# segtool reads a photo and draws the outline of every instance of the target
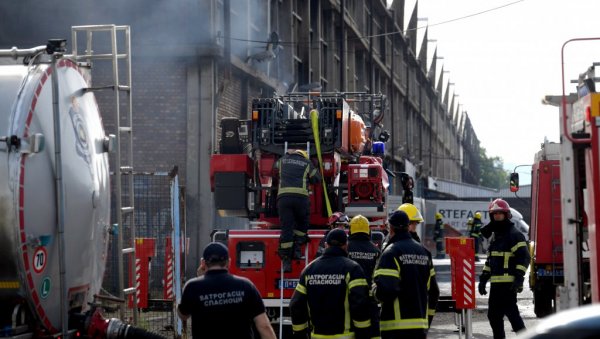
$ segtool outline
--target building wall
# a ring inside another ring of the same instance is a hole
[[[349,0],[294,0],[280,1],[258,0],[176,0],[150,3],[140,0],[121,1],[111,0],[95,3],[67,0],[51,4],[30,0],[16,2],[0,2],[0,12],[6,14],[0,24],[0,48],[20,47],[25,48],[45,44],[48,38],[62,37],[70,38],[70,26],[113,23],[132,26],[134,137],[134,166],[136,171],[166,171],[178,165],[182,185],[186,187],[187,228],[193,247],[189,261],[192,273],[199,260],[200,249],[208,240],[208,235],[215,226],[232,226],[236,221],[218,219],[213,208],[208,175],[210,156],[218,147],[219,121],[226,116],[247,117],[252,98],[320,86],[322,91],[364,91],[385,94],[389,101],[382,128],[390,131],[392,136],[387,145],[386,163],[392,171],[404,171],[408,162],[415,166],[418,182],[432,176],[457,181],[478,181],[476,157],[464,162],[461,155],[478,153],[478,141],[469,123],[460,130],[453,116],[462,114],[450,102],[446,82],[431,76],[432,69],[422,57],[423,49],[417,50],[416,34],[401,34],[407,29],[403,21],[405,11],[413,13],[408,26],[415,28],[417,9],[404,8],[404,1],[394,1],[392,8],[387,10],[385,1]],[[115,124],[109,94],[97,93],[107,131]],[[271,32],[277,32],[280,43],[273,49],[274,57],[258,60],[258,54],[268,51]],[[102,65],[94,69],[94,83],[100,83],[108,77]],[[391,180],[392,194],[401,194],[398,180]]]

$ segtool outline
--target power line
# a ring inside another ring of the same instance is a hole
[[[396,31],[384,33],[361,36],[346,39],[345,41],[357,40],[374,38],[391,35],[399,34],[403,34],[410,31],[422,29],[446,24],[466,19],[487,13],[502,9],[517,4],[526,0],[518,0],[503,5],[478,12],[451,19],[436,23],[409,29],[404,32],[402,31]],[[341,39],[335,40],[306,41],[279,41],[278,43],[282,45],[296,45],[301,44],[324,43],[339,43]],[[271,43],[271,41],[261,40],[243,39],[239,38],[229,37],[229,40],[244,42],[267,43]],[[226,38],[222,36],[218,38]]]

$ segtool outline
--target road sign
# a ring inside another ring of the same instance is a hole
[[[45,277],[42,282],[40,289],[40,296],[42,299],[46,299],[50,293],[51,285],[51,280],[49,277]]]
[[[46,266],[47,260],[47,253],[46,248],[42,246],[37,248],[36,249],[33,256],[33,266],[35,273],[39,273],[43,272]]]

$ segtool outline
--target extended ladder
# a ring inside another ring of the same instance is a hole
[[[112,85],[88,88],[91,90],[112,89],[114,94],[114,121],[116,133],[114,164],[111,171],[114,175],[115,185],[116,211],[118,239],[117,248],[119,254],[117,259],[119,297],[122,301],[119,310],[121,319],[125,319],[125,310],[128,296],[132,294],[133,324],[137,323],[137,308],[135,244],[134,194],[133,169],[132,105],[131,86],[131,55],[130,26],[102,25],[72,26],[72,58],[80,63],[86,63],[91,66],[93,60],[104,60],[112,63]],[[93,38],[97,35],[101,42],[108,38],[110,42],[110,51],[94,51]],[[125,287],[124,260],[125,254],[130,256],[130,280],[134,286]],[[81,54],[78,48],[78,34],[86,34],[82,39],[86,41]],[[129,234],[125,234],[124,220],[128,216]],[[119,42],[123,44],[124,51],[120,51],[118,47]],[[124,241],[125,237],[129,240],[125,248]],[[121,69],[126,74],[119,74]],[[122,93],[125,98],[121,98]]]

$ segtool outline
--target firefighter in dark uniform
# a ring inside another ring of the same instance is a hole
[[[201,261],[201,267],[204,272],[202,276],[190,280],[184,285],[181,301],[177,308],[179,316],[184,321],[192,316],[192,335],[196,337],[217,338],[254,338],[252,327],[255,326],[262,339],[275,339],[275,334],[266,313],[264,304],[257,289],[248,279],[236,276],[228,273],[229,257],[227,248],[222,243],[212,242],[205,247]]]
[[[443,217],[441,213],[437,212],[435,215],[436,222],[434,228],[433,239],[436,245],[436,254],[435,259],[441,259],[445,258],[444,247],[444,225],[442,217]]]
[[[504,316],[506,315],[511,324],[513,330],[517,332],[525,329],[525,325],[520,315],[517,303],[517,294],[523,291],[524,277],[530,261],[530,256],[526,240],[523,234],[516,229],[510,220],[511,216],[510,208],[507,202],[501,199],[495,199],[489,206],[489,212],[491,220],[482,230],[482,234],[488,237],[493,233],[494,237],[488,248],[488,255],[478,287],[479,293],[483,295],[487,294],[486,287],[487,280],[491,282],[488,312],[488,318],[493,331],[493,338],[505,338],[504,323]]]
[[[369,288],[372,284],[372,278],[376,264],[380,256],[381,252],[379,248],[371,241],[369,222],[367,218],[361,215],[357,215],[351,219],[349,224],[350,232],[348,243],[348,257],[358,263],[365,273]],[[371,323],[370,338],[380,338],[379,323],[379,308],[375,299],[370,294]]]
[[[414,205],[410,203],[404,203],[397,208],[403,211],[409,216],[409,230],[411,237],[415,240],[420,243],[421,240],[416,231],[416,228],[418,224],[424,221],[423,217],[418,208]]]
[[[469,232],[468,236],[472,238],[475,245],[475,260],[479,260],[479,256],[476,255],[479,254],[479,247],[481,244],[481,217],[481,213],[477,212],[472,219],[471,217],[467,222],[467,229]]]
[[[405,211],[398,210],[389,215],[388,222],[391,236],[389,245],[384,250],[374,273],[375,297],[381,302],[380,327],[382,338],[425,338],[439,297],[439,290],[436,279],[431,254],[427,249],[411,237],[408,230],[409,218]]]
[[[328,233],[326,242],[328,247],[322,256],[312,261],[302,272],[298,284],[290,302],[290,309],[292,321],[292,327],[295,338],[324,338],[353,338],[362,339],[369,338],[370,319],[369,310],[369,290],[366,278],[359,264],[347,258],[347,240],[346,231],[339,229],[333,229]]]
[[[275,163],[275,168],[279,170],[279,186],[277,198],[277,204],[281,228],[280,243],[278,252],[283,262],[284,270],[291,271],[291,262],[292,256],[299,260],[302,256],[301,246],[309,241],[307,233],[309,224],[310,206],[308,183],[314,184],[320,182],[321,176],[308,158],[307,152],[302,150],[291,150]]]
[[[481,229],[482,225],[481,218],[481,214],[480,212],[476,212],[471,220],[471,226],[469,229],[469,236],[474,239],[475,253],[475,260],[479,260],[478,254],[480,253],[481,237]]]

